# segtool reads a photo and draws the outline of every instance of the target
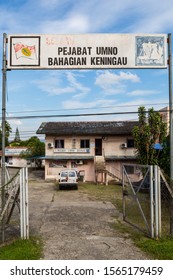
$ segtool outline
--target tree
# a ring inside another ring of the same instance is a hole
[[[159,165],[167,176],[170,177],[170,135],[168,135],[164,140],[162,144],[163,148],[163,149],[160,154],[159,161]]]
[[[146,108],[142,106],[143,107],[139,107],[138,111],[139,121],[139,125],[134,127],[132,131],[135,143],[135,146],[137,150],[137,154],[139,163],[141,164],[158,165],[159,163],[159,156],[160,152],[154,148],[155,143],[159,143],[162,144],[166,137],[166,125],[162,120],[161,116],[159,112],[155,112],[153,108],[149,109],[147,114]]]
[[[30,140],[25,141],[25,145],[27,148],[27,150],[26,151],[21,153],[21,157],[27,159],[31,159],[31,158],[35,160],[35,163],[38,168],[41,168],[42,162],[42,161],[39,157],[45,156],[45,144],[39,140],[39,138],[35,136],[34,136],[29,139]]]
[[[9,138],[10,134],[12,131],[10,124],[6,121],[5,124],[5,146],[8,146],[9,144]],[[2,150],[2,126],[1,124],[0,131],[0,150]]]
[[[20,138],[20,136],[19,131],[17,126],[15,134],[14,142],[18,142],[17,143],[21,141]]]

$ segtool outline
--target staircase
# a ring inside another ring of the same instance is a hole
[[[95,171],[98,172],[101,170],[104,170],[106,166],[105,160],[104,156],[95,156]]]
[[[122,179],[117,176],[109,171],[107,170],[104,171],[108,174],[108,175],[114,179],[116,179],[116,181],[121,182],[122,182]]]
[[[97,184],[98,180],[98,175],[101,174],[102,174],[102,177],[104,177],[104,183],[108,184],[107,183],[107,176],[109,176],[116,180],[118,182],[122,182],[122,179],[121,179],[113,173],[110,171],[106,169],[106,165],[105,158],[104,156],[95,156],[95,169],[96,181]]]

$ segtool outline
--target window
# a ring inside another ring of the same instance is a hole
[[[55,148],[64,148],[64,140],[62,139],[56,139],[55,142]]]
[[[84,139],[80,140],[80,148],[90,148],[90,140],[88,139]]]
[[[69,177],[76,177],[76,173],[74,171],[70,171],[69,173]]]
[[[134,139],[127,139],[127,147],[130,148],[134,148]]]
[[[67,171],[63,171],[62,173],[61,171],[61,177],[67,177],[68,176],[68,172]]]
[[[129,166],[131,165],[127,166],[129,165],[125,166],[125,167],[127,174],[134,174],[134,166]]]

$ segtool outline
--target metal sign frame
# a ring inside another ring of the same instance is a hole
[[[124,68],[128,69],[135,68],[167,68],[167,34],[97,34],[55,35],[37,34],[35,35],[8,35],[8,53],[9,57],[7,67],[9,69],[89,69],[120,69]]]
[[[62,67],[51,67],[55,65],[50,65],[46,68],[43,62],[42,66],[42,58],[44,53],[45,55],[44,60],[49,58],[45,53],[45,49],[42,49],[42,41],[44,37],[47,42],[46,46],[52,46],[57,48],[58,41],[51,41],[55,38],[62,38],[60,47],[63,48],[64,46],[63,40],[65,40],[65,44],[69,46],[71,45],[76,48],[80,45],[87,48],[87,44],[83,44],[80,39],[85,38],[85,42],[91,38],[91,35],[87,34],[79,35],[11,35],[7,36],[6,32],[3,35],[3,51],[2,74],[2,162],[1,186],[5,185],[5,134],[6,112],[6,74],[8,70],[23,69],[85,69],[87,68],[98,69],[133,68],[167,68],[167,59],[165,54],[168,49],[168,60],[169,82],[169,101],[170,123],[170,176],[173,181],[173,140],[172,103],[172,53],[171,34],[168,34],[168,38],[163,34],[152,35],[150,34],[138,34],[134,35],[126,34],[121,34],[122,38],[128,38],[132,36],[137,40],[133,44],[133,49],[135,46],[134,54],[130,53],[133,58],[133,62],[130,67],[126,63],[117,65],[106,65],[96,65],[96,67],[89,67],[89,64],[79,65],[62,65]],[[101,34],[91,34],[95,39],[94,52],[96,47],[109,47],[109,42],[113,54],[112,59],[118,55],[120,50],[114,39],[112,42],[111,34],[104,34],[104,38]],[[154,56],[150,59],[152,52],[156,50],[156,45],[161,48],[159,52],[164,56],[160,66],[157,58],[154,64]],[[15,56],[18,48],[19,47],[20,55],[16,57],[16,61],[21,58],[22,63],[16,64],[12,58],[12,57],[7,61],[7,43],[8,45],[8,53],[10,57],[12,51]],[[171,232],[173,236],[173,201],[172,204]],[[5,194],[2,188],[1,197],[3,207],[5,201]],[[2,219],[2,241],[4,241],[4,223]],[[97,41],[103,42],[103,37],[106,42],[106,46],[99,45]],[[35,40],[34,42],[37,46],[30,44],[30,39]],[[77,43],[69,40],[78,38]],[[126,48],[125,43],[128,41],[124,41],[122,49]],[[147,55],[147,51],[144,47],[149,48],[149,54]],[[120,58],[121,58],[125,55],[122,51]],[[164,45],[163,44],[162,38],[165,38]],[[49,41],[49,36],[51,36],[52,40]],[[166,40],[168,44],[168,48],[166,46]],[[113,34],[113,36],[118,36],[120,35]],[[102,50],[105,52],[108,50],[104,49]],[[85,53],[84,48],[82,53]],[[36,51],[40,52],[37,55]],[[23,39],[27,41],[22,42]],[[150,47],[152,43],[154,46]],[[157,40],[153,39],[157,37]],[[146,41],[150,39],[152,41]],[[17,42],[19,46],[16,46]],[[147,56],[145,57],[145,51]],[[92,53],[90,48],[90,53]],[[92,47],[93,45],[88,46]],[[64,49],[65,53],[66,49]]]

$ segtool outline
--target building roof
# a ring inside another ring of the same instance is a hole
[[[9,146],[5,147],[5,156],[18,156],[22,153],[20,152],[23,152],[27,150],[27,147],[13,146]],[[2,149],[0,152],[0,156],[2,156]]]
[[[132,134],[132,130],[135,125],[138,125],[138,121],[92,121],[90,122],[48,122],[42,123],[37,131],[37,134],[56,135],[56,136],[67,135],[103,135],[101,136],[110,135],[128,135]]]

